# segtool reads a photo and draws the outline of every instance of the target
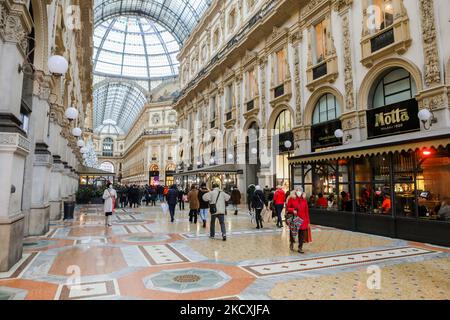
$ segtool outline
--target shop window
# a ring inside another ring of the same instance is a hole
[[[113,155],[114,147],[114,142],[112,138],[105,138],[103,141],[103,156],[110,157],[114,156]]]
[[[313,125],[314,125],[330,121],[335,120],[339,118],[341,114],[341,109],[337,100],[335,96],[329,93],[327,93],[320,98],[314,110],[313,117]]]
[[[412,78],[410,73],[404,69],[400,68],[388,71],[385,75],[383,75],[375,87],[369,107],[376,108],[397,103],[408,100],[413,99],[417,93],[417,88],[415,82]]]

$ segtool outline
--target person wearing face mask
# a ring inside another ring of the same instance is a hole
[[[107,227],[111,227],[112,225],[110,219],[115,210],[116,201],[117,197],[117,192],[113,188],[112,183],[108,182],[107,187],[107,188],[104,192],[103,196],[104,202],[105,222],[105,226]]]

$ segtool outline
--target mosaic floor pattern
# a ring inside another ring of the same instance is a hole
[[[148,207],[120,209],[113,218],[113,228],[105,228],[101,206],[90,205],[77,207],[74,221],[53,221],[50,230],[45,236],[25,239],[23,257],[10,271],[0,273],[0,300],[28,300],[171,299],[198,300],[202,299],[243,300],[291,299],[296,300],[321,299],[343,299],[347,300],[370,299],[450,299],[450,249],[406,241],[350,232],[317,226],[313,226],[313,243],[305,246],[305,255],[300,255],[289,250],[288,229],[278,229],[270,220],[262,230],[257,230],[245,210],[238,216],[226,216],[228,242],[209,239],[208,230],[188,222],[188,210],[177,212],[175,224],[170,223],[168,216],[162,213],[160,207]]]

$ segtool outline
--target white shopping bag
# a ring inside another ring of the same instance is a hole
[[[162,203],[161,206],[163,213],[166,214],[168,212],[169,208],[167,203]]]

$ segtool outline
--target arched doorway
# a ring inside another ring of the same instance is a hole
[[[114,164],[108,161],[105,162],[104,162],[100,165],[100,169],[107,172],[114,173],[115,173],[115,168]]]
[[[174,163],[169,163],[166,167],[165,172],[165,177],[166,180],[164,185],[171,186],[175,183],[174,176],[176,172],[176,164]]]
[[[367,104],[368,108],[367,113],[367,133],[369,139],[377,138],[385,136],[394,135],[420,130],[420,122],[418,118],[419,107],[418,102],[415,98],[417,94],[417,85],[412,76],[406,69],[399,67],[394,67],[386,70],[379,76],[373,84],[369,92]]]
[[[294,147],[294,136],[292,130],[294,121],[291,113],[287,108],[279,113],[275,121],[273,141],[272,146],[272,150],[274,150],[275,163],[274,178],[274,185],[278,186],[279,185],[283,187],[286,191],[290,189],[291,185],[290,169],[289,162],[289,157],[293,155]]]
[[[160,169],[158,165],[157,164],[153,164],[150,166],[149,175],[149,185],[152,186],[157,186],[161,184],[160,179]]]
[[[331,93],[324,93],[318,100],[313,111],[311,133],[311,148],[313,152],[323,149],[341,145],[342,141],[335,136],[335,131],[342,128],[340,117],[342,112],[341,105],[337,97]]]

